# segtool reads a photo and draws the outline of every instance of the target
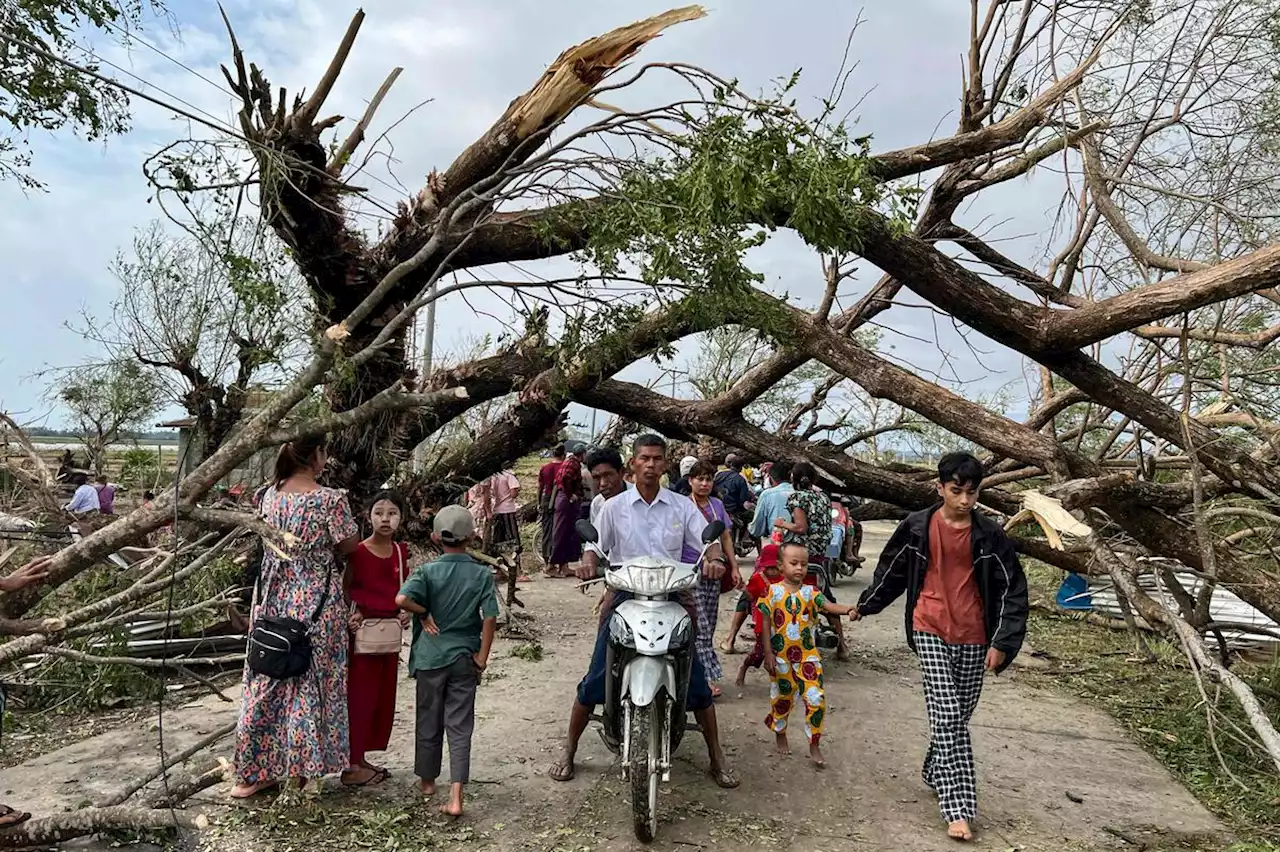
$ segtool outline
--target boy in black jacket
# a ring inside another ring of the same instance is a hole
[[[1011,541],[1001,526],[975,511],[984,470],[979,460],[968,453],[950,453],[939,461],[937,489],[942,503],[907,516],[883,549],[872,581],[859,600],[855,617],[877,614],[906,592],[905,624],[908,643],[920,660],[931,737],[922,772],[924,781],[936,794],[951,838],[971,840],[970,823],[977,814],[976,780],[969,723],[978,703],[985,670],[998,674],[1011,664],[1024,639],[1028,606],[1027,581]]]

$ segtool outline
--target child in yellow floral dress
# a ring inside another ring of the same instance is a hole
[[[765,667],[774,680],[771,686],[771,710],[764,723],[776,734],[777,750],[780,755],[791,754],[787,737],[788,717],[794,704],[804,703],[804,729],[810,745],[810,757],[818,768],[826,767],[820,748],[820,739],[826,710],[821,657],[816,641],[817,613],[848,615],[854,607],[829,602],[814,586],[803,583],[808,567],[808,551],[805,545],[787,543],[780,548],[782,581],[773,584],[758,604],[767,633]]]

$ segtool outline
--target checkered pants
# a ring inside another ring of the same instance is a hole
[[[950,645],[932,634],[915,632],[913,636],[922,672],[930,738],[922,772],[923,781],[938,795],[941,814],[948,823],[961,819],[972,820],[977,816],[977,792],[974,760],[969,724],[979,700],[983,684],[986,645]]]
[[[700,581],[695,591],[696,597],[696,627],[694,637],[695,651],[706,672],[707,679],[713,682],[721,680],[723,676],[722,666],[715,649],[714,641],[719,609],[720,587],[720,580],[709,580],[704,577]]]

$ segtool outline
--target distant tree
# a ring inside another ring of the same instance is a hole
[[[121,253],[110,269],[121,286],[108,316],[84,315],[73,330],[102,346],[104,363],[131,359],[151,370],[163,403],[180,406],[195,420],[193,452],[201,460],[220,445],[243,412],[255,387],[272,385],[282,367],[304,350],[309,339],[305,309],[309,301],[279,241],[251,219],[240,219],[217,207],[189,233],[174,234],[155,222],[135,234],[131,254]]]
[[[80,440],[84,443],[90,464],[96,473],[103,473],[108,447],[126,435],[143,429],[160,409],[160,389],[154,373],[136,361],[120,360],[101,365],[76,368],[63,372],[49,394],[64,406]]]

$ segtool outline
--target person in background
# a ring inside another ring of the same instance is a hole
[[[581,558],[582,551],[580,538],[574,525],[581,517],[584,488],[582,466],[582,457],[585,451],[585,445],[576,442],[572,447],[565,447],[569,455],[560,466],[555,478],[555,520],[553,530],[553,545],[550,556],[547,577],[558,578],[571,576],[568,566]]]
[[[348,610],[343,601],[343,568],[338,561],[357,550],[359,529],[344,493],[317,483],[328,461],[327,441],[320,437],[294,440],[282,446],[276,461],[274,482],[263,495],[260,513],[269,525],[291,534],[296,540],[286,557],[273,547],[265,548],[250,623],[263,616],[288,617],[311,625],[312,661],[306,676],[282,681],[252,672],[246,663],[235,751],[233,799],[246,799],[295,777],[303,785],[310,779],[348,771],[350,750],[347,704]],[[345,774],[347,783],[368,783],[377,773],[365,768]]]
[[[721,688],[715,683],[723,678],[723,670],[715,649],[714,637],[719,609],[719,599],[724,589],[720,579],[710,579],[704,576],[699,581],[695,595],[697,620],[694,634],[695,652],[701,661],[714,698],[721,697]],[[732,589],[740,585],[739,569],[732,544],[732,519],[725,505],[712,494],[716,472],[714,465],[709,462],[699,461],[690,470],[687,477],[692,491],[690,497],[708,524],[718,519],[724,523],[725,530],[720,539],[721,552],[733,582]],[[685,544],[681,557],[682,561],[691,564],[696,562],[702,549]]]
[[[619,452],[612,448],[600,448],[592,451],[587,455],[585,465],[595,484],[597,492],[590,503],[588,519],[593,526],[597,526],[600,515],[607,500],[630,488],[623,478],[623,463]],[[600,605],[600,621],[603,625],[604,614],[610,610],[611,591],[606,585]],[[603,560],[604,554],[595,543],[585,543],[584,548],[584,560],[588,550],[598,557]]]
[[[691,493],[691,488],[688,479],[689,472],[698,461],[697,457],[689,455],[682,458],[679,465],[679,471],[680,475],[678,479],[670,484],[669,490],[676,494],[688,497]]]
[[[786,460],[779,460],[772,465],[771,475],[776,484],[761,493],[757,502],[751,526],[752,535],[763,544],[774,535],[776,521],[780,518],[790,519],[790,514],[786,507],[793,487],[790,481],[791,463]]]
[[[773,525],[783,533],[783,543],[803,544],[808,550],[811,570],[804,582],[820,590],[830,602],[835,603],[835,597],[829,586],[818,574],[826,565],[826,555],[832,536],[832,507],[830,499],[816,486],[817,472],[811,463],[802,460],[791,467],[792,492],[788,495],[787,507],[790,517],[776,519]],[[850,658],[840,617],[827,610],[828,622],[838,639],[837,659],[842,661]]]
[[[760,668],[764,661],[765,651],[765,631],[763,623],[763,616],[758,608],[758,604],[765,595],[772,584],[781,580],[781,575],[778,568],[779,552],[778,546],[771,542],[762,548],[756,560],[755,570],[743,590],[743,595],[750,603],[755,641],[752,649],[746,656],[740,666],[735,682],[740,691],[745,687],[745,679],[748,671],[752,668]]]
[[[97,477],[94,487],[98,494],[99,504],[99,510],[102,515],[114,515],[114,502],[117,491],[117,486],[110,484],[108,479],[104,474]]]
[[[519,499],[521,487],[519,480],[511,469],[505,469],[489,478],[492,513],[491,545],[495,553],[505,552],[514,554],[515,564],[519,565],[523,548],[520,530],[519,517],[520,508]]]
[[[985,671],[998,675],[1011,664],[1022,646],[1027,626],[1028,585],[1015,548],[1001,525],[976,511],[984,471],[980,460],[967,453],[948,453],[939,461],[936,487],[941,503],[906,516],[883,548],[873,579],[858,602],[854,619],[879,613],[906,592],[906,640],[920,660],[929,728],[929,743],[922,772],[923,782],[937,794],[940,810],[951,838],[968,841],[973,837],[971,824],[977,815],[976,773],[969,724],[980,697]]]
[[[541,556],[545,565],[550,565],[550,557],[553,540],[555,478],[560,466],[564,462],[566,454],[564,444],[558,444],[553,448],[550,459],[540,467],[538,477],[538,495],[539,517],[541,529]]]
[[[349,627],[353,637],[350,652],[347,701],[350,733],[350,767],[342,780],[349,786],[378,785],[389,776],[388,770],[367,762],[367,751],[385,752],[389,744],[394,722],[399,661],[399,640],[394,653],[363,653],[360,646],[360,632],[367,624],[371,630],[376,619],[396,630],[389,620],[398,619],[400,631],[410,626],[410,615],[397,607],[396,598],[408,575],[408,549],[406,543],[394,540],[407,511],[403,499],[393,491],[381,491],[372,498],[368,516],[372,530],[371,535],[360,542],[350,558],[347,585],[350,600]]]
[[[741,519],[746,523],[750,518],[743,519],[742,516],[754,508],[754,495],[742,471],[744,460],[735,453],[730,453],[725,460],[726,469],[715,474],[713,488],[716,495],[723,504],[732,519]]]
[[[490,657],[499,611],[491,568],[474,561],[465,550],[476,534],[472,516],[460,506],[446,506],[437,513],[433,522],[433,540],[444,550],[441,556],[417,569],[405,584],[396,599],[397,605],[416,616],[409,668],[417,682],[415,770],[423,796],[433,796],[442,769],[444,737],[448,735],[451,785],[449,800],[440,806],[441,813],[454,817],[462,816],[464,787],[469,781],[471,742],[474,731],[476,690]]]
[[[7,594],[17,592],[46,579],[48,575],[48,564],[53,556],[43,556],[35,559],[6,576],[0,578],[0,593]],[[31,813],[19,811],[8,805],[0,804],[0,831],[22,824],[31,818]],[[0,688],[0,721],[2,721],[6,702],[2,688]]]
[[[101,510],[98,491],[94,485],[89,484],[88,477],[85,473],[75,473],[72,477],[72,483],[77,487],[69,503],[64,507],[67,512],[79,518],[92,514],[98,514]]]
[[[784,459],[772,464],[766,463],[774,476],[782,477],[782,481],[777,485],[766,489],[759,495],[750,529],[752,536],[758,540],[762,548],[766,545],[774,529],[774,522],[781,517],[790,517],[786,507],[786,501],[793,487],[788,480],[790,473],[790,463]],[[727,654],[735,654],[737,637],[748,616],[750,601],[745,594],[739,596],[731,624],[731,630],[719,648]]]

